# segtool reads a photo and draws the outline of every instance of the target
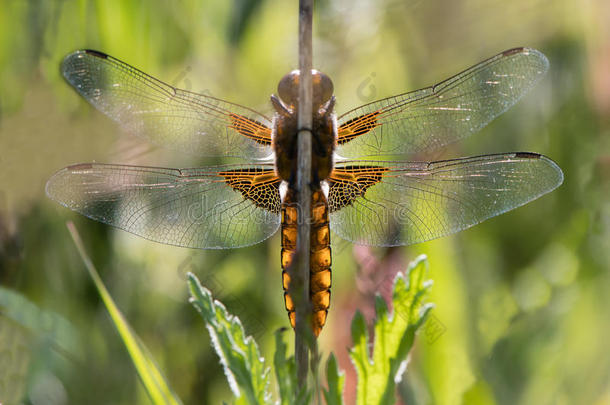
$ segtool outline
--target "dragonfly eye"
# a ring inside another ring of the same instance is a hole
[[[313,104],[314,110],[318,110],[322,106],[329,101],[333,94],[333,84],[330,78],[325,74],[314,69],[312,69]],[[298,98],[298,94],[299,78],[300,74],[299,70],[293,70],[293,71],[285,75],[280,81],[278,85],[278,94],[283,103],[294,110],[297,104]]]
[[[297,105],[298,93],[299,70],[294,70],[284,76],[280,81],[278,85],[278,94],[283,103],[293,109]]]
[[[320,107],[329,101],[333,95],[334,87],[332,82],[330,78],[325,74],[316,70],[312,70],[312,75],[313,97],[314,106]]]

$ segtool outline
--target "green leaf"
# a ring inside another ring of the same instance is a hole
[[[278,382],[280,398],[280,404],[285,405],[305,405],[311,403],[311,394],[306,385],[298,383],[296,377],[297,374],[294,356],[286,357],[287,347],[283,339],[283,334],[288,329],[282,328],[275,332],[276,344],[276,349],[274,357],[274,364],[277,382]]]
[[[343,401],[342,396],[345,378],[344,373],[339,372],[339,371],[337,362],[332,352],[327,361],[327,370],[326,374],[327,376],[328,390],[323,391],[327,405],[342,405]]]
[[[289,405],[293,403],[295,389],[298,385],[296,381],[296,367],[294,357],[286,358],[287,347],[283,340],[283,336],[286,329],[283,328],[276,331],[275,335],[276,349],[274,357],[274,364],[277,382],[279,387],[280,401],[281,405]]]
[[[416,332],[424,322],[433,305],[422,305],[423,297],[430,287],[432,282],[423,281],[427,270],[427,259],[423,254],[411,263],[404,274],[399,273],[395,278],[392,300],[393,311],[389,315],[387,306],[384,300],[378,296],[375,303],[376,315],[374,326],[374,340],[372,356],[369,356],[368,339],[364,317],[360,313],[356,314],[352,323],[352,338],[354,346],[349,353],[358,375],[357,392],[357,404],[395,404],[395,384],[399,382],[406,368],[407,356],[413,345]]]
[[[74,241],[78,251],[112,319],[124,343],[137,371],[140,378],[149,396],[154,404],[181,404],[180,400],[171,389],[161,371],[155,363],[151,354],[132,329],[116,305],[103,283],[90,259],[85,252],[82,242],[73,224],[70,221],[68,228]]]
[[[352,341],[354,345],[352,349],[355,353],[356,356],[351,358],[354,361],[364,360],[368,361],[367,347],[368,345],[368,333],[366,327],[366,322],[361,312],[357,311],[352,321],[351,326]],[[364,362],[361,367],[365,367]]]
[[[265,367],[264,359],[260,355],[258,347],[252,337],[246,337],[240,320],[236,317],[229,314],[222,303],[213,300],[211,292],[202,286],[194,274],[188,273],[188,282],[191,295],[191,301],[204,320],[215,349],[224,368],[230,387],[237,399],[236,403],[243,404],[256,404],[271,403],[268,391],[269,377],[269,369]]]

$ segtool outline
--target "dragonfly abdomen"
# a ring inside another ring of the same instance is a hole
[[[319,186],[312,191],[311,211],[310,264],[310,286],[311,324],[314,335],[318,336],[325,323],[330,302],[331,272],[331,258],[329,216],[329,209],[326,197]],[[296,202],[296,190],[289,188],[282,204],[282,220],[281,225],[282,245],[281,260],[285,305],[292,327],[295,328],[295,311],[294,302],[288,291],[290,284],[290,278],[288,272],[288,268],[291,264],[296,252],[296,245],[298,222],[298,206]]]

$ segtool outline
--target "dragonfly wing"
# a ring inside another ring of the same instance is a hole
[[[89,102],[99,110],[120,124],[126,131],[146,138],[156,144],[180,151],[206,156],[235,156],[249,158],[264,158],[271,154],[271,139],[270,120],[261,114],[247,108],[212,97],[175,88],[152,77],[112,57],[97,51],[79,50],[64,58],[61,69],[66,80]]]
[[[431,162],[414,162],[352,161],[336,167],[329,179],[330,227],[341,237],[355,243],[382,246],[407,245],[422,242],[460,231],[531,201],[558,187],[563,181],[563,171],[551,160],[535,153],[513,153]]]
[[[47,182],[46,191],[48,196],[63,205],[90,218],[157,242],[184,247],[214,249],[246,246],[257,243],[269,237],[278,229],[280,222],[280,205],[279,180],[270,165],[244,167],[232,165],[192,169],[175,169],[99,164],[75,164],[59,171]]]
[[[406,156],[419,152],[433,150],[464,138],[478,131],[514,104],[543,77],[548,68],[548,59],[536,49],[518,48],[506,51],[476,65],[453,77],[433,86],[373,102],[350,111],[339,117],[338,141],[337,154],[350,158],[369,156]]]

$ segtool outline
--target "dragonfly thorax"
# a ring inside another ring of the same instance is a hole
[[[276,156],[276,169],[280,178],[291,183],[296,180],[297,158],[297,146],[298,122],[297,111],[299,88],[299,70],[294,70],[283,77],[278,84],[278,96],[272,95],[270,100],[276,111],[274,118],[272,131],[273,145]],[[333,85],[331,79],[323,73],[312,69],[312,127],[310,128],[312,136],[312,178],[313,182],[325,180],[330,174],[333,164],[332,158],[337,135],[334,111],[335,99],[333,95]]]

